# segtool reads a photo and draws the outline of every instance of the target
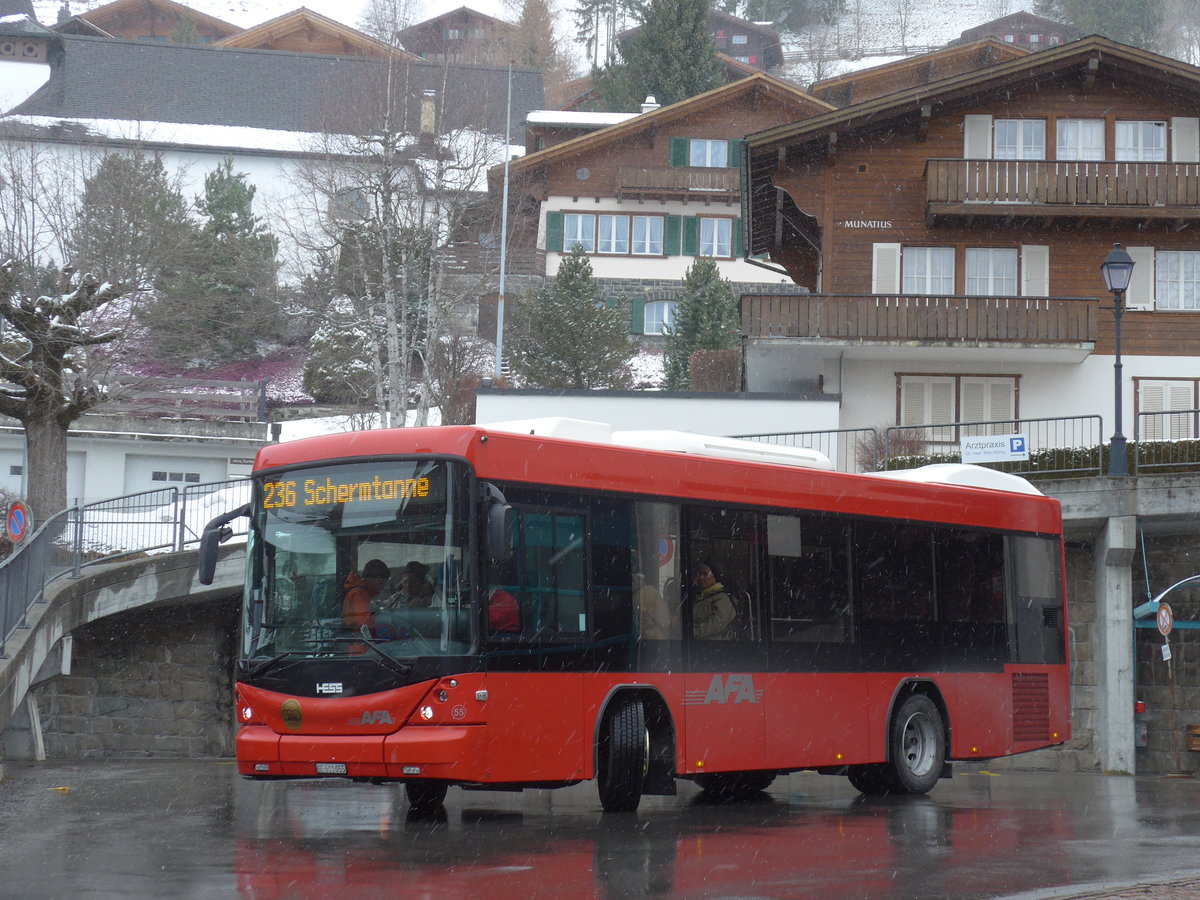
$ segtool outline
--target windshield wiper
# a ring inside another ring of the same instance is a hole
[[[286,651],[258,664],[247,673],[247,678],[254,678],[261,675],[287,657],[295,655],[296,651]]]
[[[400,661],[382,649],[379,643],[364,635],[356,635],[352,637],[341,636],[326,638],[327,641],[346,643],[363,643],[390,664],[390,668],[406,678],[410,676],[413,669],[411,665]]]

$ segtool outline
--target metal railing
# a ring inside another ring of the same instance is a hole
[[[881,445],[875,428],[862,428],[825,431],[787,432],[733,435],[732,437],[780,445],[814,450],[822,453],[832,461],[837,471],[846,472],[871,471],[877,467],[878,461],[875,450]]]
[[[58,577],[80,577],[84,568],[140,554],[181,552],[198,543],[205,524],[217,516],[249,501],[251,482],[245,478],[228,481],[158,489],[71,507],[51,517],[0,563],[0,658],[5,658],[5,646],[15,630],[24,626],[29,610],[44,598],[46,586]]]
[[[1188,409],[1137,413],[1134,424],[1133,447],[1133,471],[1135,475],[1143,472],[1162,471],[1186,471],[1200,469],[1200,409]]]
[[[1030,460],[989,463],[989,467],[1019,475],[1077,474],[1086,473],[1103,474],[1104,446],[1102,418],[1098,415],[1069,417],[956,422],[890,427],[885,430],[880,465],[884,470],[901,469],[934,461],[961,462],[960,440],[965,436],[1021,434],[1026,436]]]

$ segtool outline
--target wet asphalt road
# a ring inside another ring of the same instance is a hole
[[[379,897],[508,900],[610,898],[857,898],[908,900],[1070,896],[1142,881],[1200,878],[1200,780],[971,772],[941,783],[929,797],[864,799],[844,779],[807,774],[788,775],[753,801],[723,805],[707,804],[689,783],[673,798],[646,798],[637,814],[602,815],[593,785],[517,794],[450,791],[444,815],[414,820],[397,788],[332,781],[257,783],[241,780],[229,761],[88,762],[8,765],[8,777],[0,786],[0,897],[336,898],[342,900]]]

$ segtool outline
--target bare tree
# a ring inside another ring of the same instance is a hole
[[[420,19],[423,9],[422,0],[367,0],[360,15],[359,30],[393,47],[400,47],[399,33]]]
[[[481,128],[442,128],[442,101],[451,72],[444,67],[439,88],[419,87],[410,64],[393,61],[380,67],[378,82],[359,85],[357,106],[330,117],[324,132],[315,138],[310,158],[296,168],[293,181],[300,208],[291,238],[301,250],[332,260],[335,271],[333,282],[341,313],[349,306],[367,338],[362,354],[372,373],[376,404],[385,425],[424,424],[437,391],[430,383],[430,354],[446,333],[456,306],[478,302],[482,284],[449,271],[449,249],[485,195],[487,168],[497,160],[498,143]]]

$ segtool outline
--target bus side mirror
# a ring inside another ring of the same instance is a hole
[[[210,585],[214,582],[219,546],[233,536],[233,530],[227,526],[233,519],[250,514],[250,504],[246,504],[238,508],[215,518],[208,523],[203,530],[199,544],[198,581],[204,585]]]
[[[501,563],[510,560],[512,555],[513,511],[501,492],[494,485],[486,484],[485,488],[487,495],[487,514],[486,555],[491,561]]]

